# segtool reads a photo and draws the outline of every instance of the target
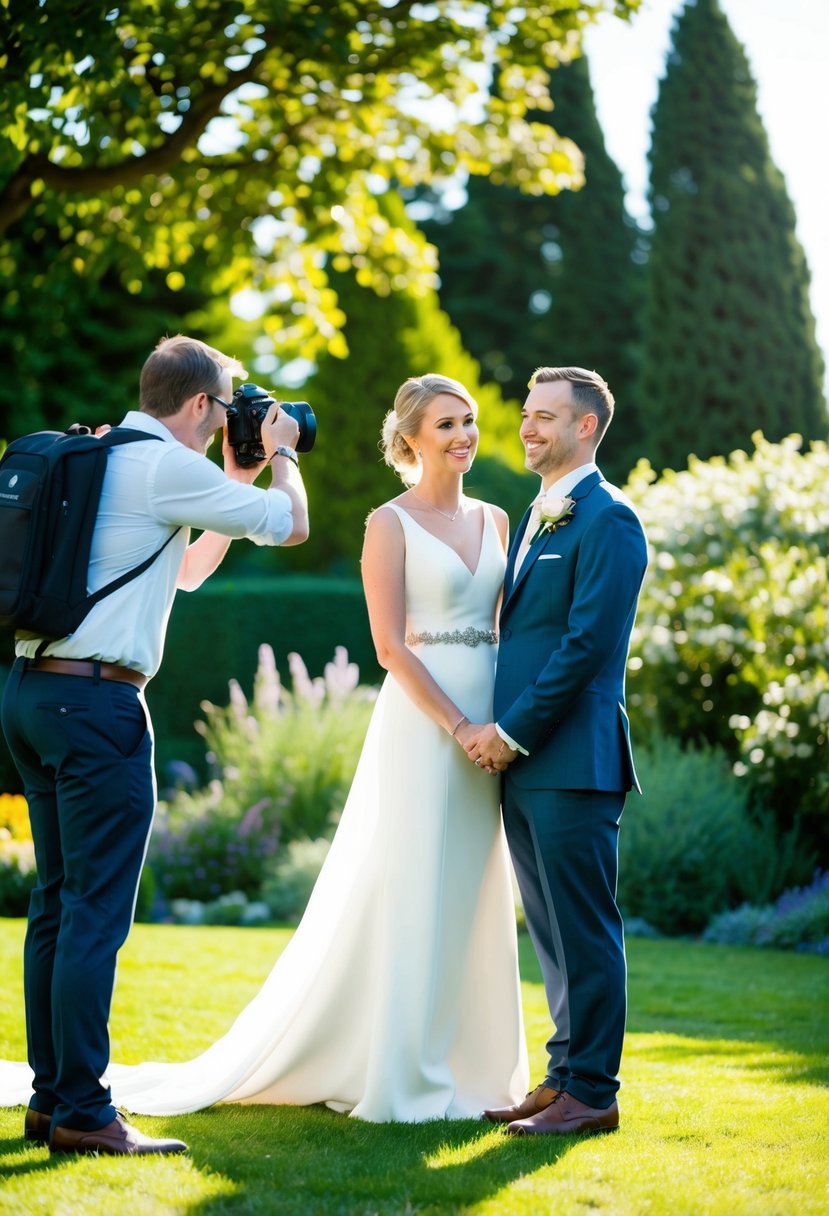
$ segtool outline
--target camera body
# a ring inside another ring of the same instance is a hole
[[[251,383],[245,383],[237,388],[233,395],[230,408],[226,411],[228,441],[233,449],[237,463],[244,468],[263,462],[265,458],[261,437],[261,425],[275,399],[264,389]],[[309,404],[305,402],[281,402],[279,407],[296,420],[299,427],[299,435],[296,445],[297,452],[307,452],[311,450],[316,439],[316,418]]]

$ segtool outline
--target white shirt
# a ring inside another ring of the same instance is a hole
[[[550,486],[544,493],[550,493],[556,496],[565,497],[586,477],[592,473],[599,471],[595,462],[587,462],[568,472]],[[524,755],[528,755],[528,751],[505,733],[498,723],[494,723],[496,731],[512,750],[516,750]],[[528,519],[528,528],[530,523]]]
[[[166,628],[175,593],[178,573],[192,527],[236,538],[246,537],[259,545],[279,545],[290,535],[293,526],[291,500],[282,490],[260,488],[231,480],[204,455],[181,444],[161,421],[145,412],[129,411],[121,425],[159,436],[162,442],[135,443],[113,448],[109,453],[91,549],[87,591],[91,594],[158,551],[177,526],[182,529],[145,572],[95,605],[72,636],[49,644],[43,654],[67,658],[98,659],[130,667],[152,677],[160,665]],[[33,658],[40,642],[36,639],[17,641],[15,654]]]

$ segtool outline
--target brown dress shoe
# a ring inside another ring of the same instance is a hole
[[[24,1123],[24,1138],[28,1141],[46,1145],[49,1139],[52,1116],[30,1108],[26,1111]]]
[[[554,1101],[558,1094],[558,1090],[540,1084],[534,1090],[527,1094],[524,1100],[519,1104],[503,1108],[490,1109],[483,1112],[485,1118],[493,1122],[506,1123],[530,1117],[545,1109]]]
[[[614,1100],[608,1109],[591,1108],[563,1090],[545,1109],[530,1117],[510,1123],[506,1129],[508,1133],[519,1135],[534,1134],[564,1134],[608,1132],[615,1130],[619,1124],[618,1103]]]
[[[70,1152],[87,1154],[94,1153],[116,1155],[176,1154],[186,1152],[188,1146],[180,1141],[172,1139],[158,1139],[145,1136],[132,1126],[119,1114],[115,1119],[103,1128],[92,1131],[87,1131],[55,1126],[49,1144],[51,1153]]]

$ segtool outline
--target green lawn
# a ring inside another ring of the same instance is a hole
[[[629,943],[631,1009],[620,1099],[622,1128],[612,1136],[581,1139],[513,1138],[478,1122],[380,1126],[360,1123],[319,1108],[223,1107],[173,1119],[134,1118],[143,1131],[179,1135],[191,1144],[191,1156],[178,1159],[55,1158],[22,1140],[22,1110],[0,1110],[0,1214],[48,1213],[52,1216],[142,1216],[295,1213],[299,1216],[393,1216],[465,1213],[531,1216],[608,1213],[612,1216],[784,1216],[824,1215],[829,1207],[829,964],[813,956],[636,940]],[[123,952],[112,1019],[113,1053],[117,1059],[183,1058],[210,1044],[254,992],[288,937],[288,931],[191,928],[137,925]],[[20,958],[24,923],[0,920],[0,1056],[23,1058]],[[524,996],[533,1078],[541,1079],[547,1022],[539,974],[530,946],[523,941]]]

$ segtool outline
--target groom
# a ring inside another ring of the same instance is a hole
[[[618,828],[627,790],[637,786],[624,703],[625,667],[639,590],[647,562],[646,538],[634,510],[619,490],[604,480],[595,462],[596,450],[612,418],[615,398],[596,372],[566,367],[537,369],[531,380],[520,431],[528,468],[541,475],[543,500],[532,505],[515,537],[507,564],[495,690],[495,722],[484,727],[466,744],[470,758],[486,767],[506,767],[502,814],[528,926],[540,962],[554,1030],[548,1042],[549,1062],[544,1080],[518,1105],[484,1112],[515,1134],[609,1131],[619,1126],[616,1096],[626,1013],[626,971],[622,921],[616,902]]]

